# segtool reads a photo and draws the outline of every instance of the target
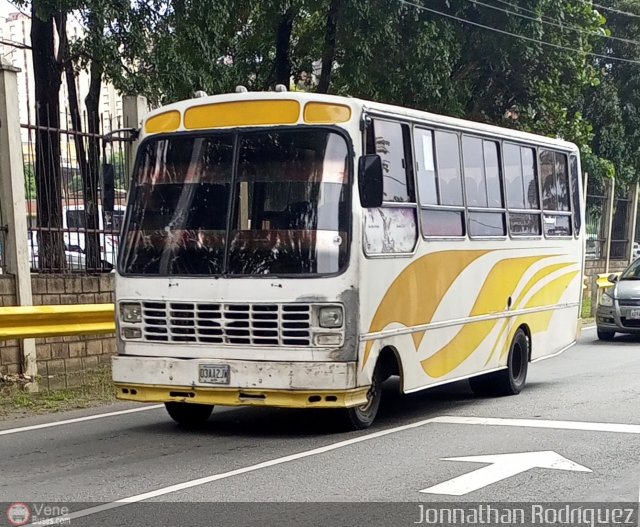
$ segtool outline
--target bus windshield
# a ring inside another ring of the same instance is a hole
[[[287,275],[335,273],[343,269],[347,262],[349,223],[349,153],[347,142],[340,134],[324,129],[235,131],[197,135],[188,134],[152,139],[141,146],[138,165],[123,239],[121,269],[124,274],[165,275]]]

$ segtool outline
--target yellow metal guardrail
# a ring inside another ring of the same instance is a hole
[[[78,305],[56,305],[38,306],[0,307],[0,340],[28,338],[38,338],[56,336],[68,336],[90,334],[106,334],[115,332],[115,304],[80,304]]]
[[[607,273],[605,274],[599,274],[597,275],[596,284],[599,289],[610,287],[611,287],[615,284],[609,280],[609,276],[614,275],[619,277],[621,273]]]
[[[38,338],[56,336],[67,336],[91,334],[106,334],[115,332],[115,304],[81,304],[79,305],[57,305],[10,307],[0,307],[0,340],[28,338]],[[603,289],[615,285],[608,279],[612,274],[619,277],[620,273],[597,274],[596,282],[598,299]]]

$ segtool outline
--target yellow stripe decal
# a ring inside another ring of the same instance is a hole
[[[530,308],[556,305],[560,300],[568,287],[580,271],[571,271],[560,276],[547,284],[528,301],[525,307]],[[517,328],[523,323],[527,323],[532,334],[543,332],[547,330],[554,312],[551,310],[527,315],[522,315],[517,318],[511,329],[509,337],[505,343],[501,356],[502,359],[508,353],[509,345]]]
[[[473,251],[445,251],[433,253],[423,256],[405,268],[391,285],[380,303],[372,321],[369,332],[376,332],[381,331],[391,323],[399,322],[409,327],[430,322],[441,300],[455,280],[466,267],[478,258],[488,253],[488,250],[475,250]],[[363,368],[366,363],[370,354],[374,341],[368,341],[365,347],[363,362]],[[414,338],[417,350],[424,335],[424,331]]]
[[[513,309],[519,309],[524,299],[534,286],[538,284],[541,280],[554,272],[572,265],[572,263],[560,263],[556,264],[550,265],[536,272],[523,289],[513,304]],[[508,327],[510,320],[506,319],[501,321],[502,328],[501,329],[491,352],[484,365],[488,365],[495,353],[498,346],[502,343],[503,349],[505,344],[502,342],[502,338]]]
[[[510,258],[497,262],[491,270],[483,285],[469,316],[476,316],[504,311],[507,307],[507,301],[517,286],[524,272],[546,256],[534,256],[536,257]],[[441,377],[451,372],[466,360],[486,338],[496,325],[497,319],[465,324],[451,341],[431,356],[421,362],[424,371],[433,378]]]

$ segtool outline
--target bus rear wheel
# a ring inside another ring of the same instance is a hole
[[[473,392],[479,395],[500,396],[516,395],[524,388],[528,371],[528,367],[530,352],[529,340],[524,330],[518,329],[513,338],[510,349],[506,369],[472,378],[470,380],[470,385]]]
[[[177,402],[166,402],[165,405],[167,411],[170,417],[176,422],[185,426],[195,426],[203,424],[210,416],[215,406],[211,405],[197,404]]]
[[[361,430],[370,427],[373,423],[377,415],[379,409],[382,396],[382,384],[384,381],[382,367],[378,364],[375,369],[370,387],[367,394],[367,402],[362,405],[341,410],[344,423],[349,430]]]

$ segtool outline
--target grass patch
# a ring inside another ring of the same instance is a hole
[[[592,308],[592,301],[590,296],[585,295],[583,298],[582,305],[582,309],[581,318],[585,319],[590,318],[592,318],[591,310]]]
[[[81,386],[75,387],[41,391],[37,393],[28,393],[19,383],[0,383],[0,419],[10,419],[48,413],[99,406],[115,402],[115,391],[111,379],[111,369],[106,367],[93,370],[71,374],[76,382],[81,375]],[[64,376],[57,379],[64,385]]]

